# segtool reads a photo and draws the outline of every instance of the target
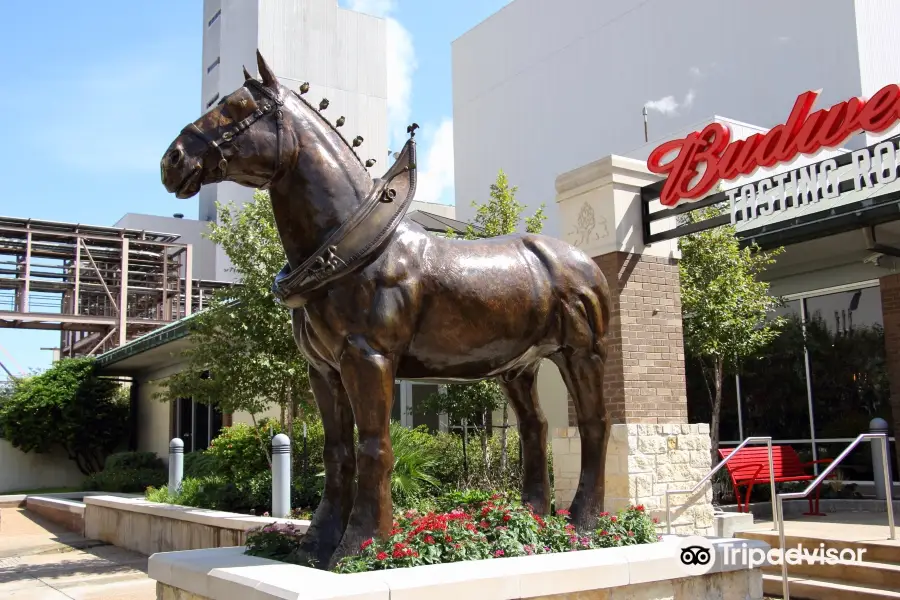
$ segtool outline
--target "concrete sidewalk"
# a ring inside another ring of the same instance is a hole
[[[0,598],[22,600],[156,600],[155,582],[146,576],[147,557],[96,541],[86,539],[21,509],[3,508],[0,512]]]

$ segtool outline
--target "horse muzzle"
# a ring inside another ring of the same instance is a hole
[[[177,141],[165,152],[162,158],[160,164],[162,182],[167,191],[175,194],[177,198],[182,199],[190,198],[198,193],[202,184],[202,176],[203,170],[201,161],[192,158],[187,154],[182,144]]]

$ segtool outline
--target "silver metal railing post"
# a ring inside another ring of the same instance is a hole
[[[892,500],[893,482],[890,471],[890,467],[888,454],[889,450],[888,438],[886,433],[879,435],[881,444],[882,456],[882,463],[885,485],[886,508],[887,512],[890,535],[891,540],[895,540],[896,536]]]
[[[777,494],[778,513],[783,515],[783,500],[788,499],[803,499],[819,486],[862,441],[877,441],[881,444],[882,456],[882,467],[886,481],[886,508],[890,535],[890,539],[895,540],[896,536],[892,500],[892,483],[890,476],[888,457],[888,436],[883,433],[866,433],[858,436],[838,457],[833,460],[823,472],[802,491],[798,492]],[[786,548],[784,519],[779,519],[778,530],[782,556],[781,561],[783,600],[790,600],[789,584],[787,570],[787,562],[783,559]]]

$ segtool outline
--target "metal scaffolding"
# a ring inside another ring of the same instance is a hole
[[[62,356],[94,355],[122,345],[152,330],[201,310],[215,289],[227,287],[230,283],[198,280],[192,277],[192,244],[178,243],[179,235],[138,230],[4,217],[0,217],[0,327],[7,328],[57,330],[61,331],[60,352]]]

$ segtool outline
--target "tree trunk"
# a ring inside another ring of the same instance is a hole
[[[483,460],[483,466],[485,475],[489,473],[488,462],[487,430],[487,410],[482,415],[482,425],[480,437]]]
[[[272,466],[272,462],[270,452],[270,445],[266,445],[259,433],[259,429],[258,424],[255,417],[255,413],[250,413],[251,418],[256,436],[259,442],[261,448],[267,461],[268,465],[271,471]]]
[[[714,385],[714,394],[711,415],[710,431],[711,453],[711,462],[714,467],[718,462],[718,450],[720,435],[720,422],[722,398],[722,390],[724,371],[724,358],[715,356],[713,369]]]
[[[502,420],[501,441],[500,474],[504,479],[507,473],[508,455],[508,439],[507,432],[509,425],[508,402],[504,400],[502,408]]]
[[[287,425],[287,429],[288,435],[292,444],[294,439],[294,429],[293,431],[294,420],[296,416],[296,403],[293,397],[290,382],[287,384],[286,405],[290,407],[288,424]]]
[[[469,470],[467,450],[468,435],[467,422],[467,418],[461,419],[463,431],[463,469],[465,481],[465,485],[469,484],[468,483],[468,478]]]

